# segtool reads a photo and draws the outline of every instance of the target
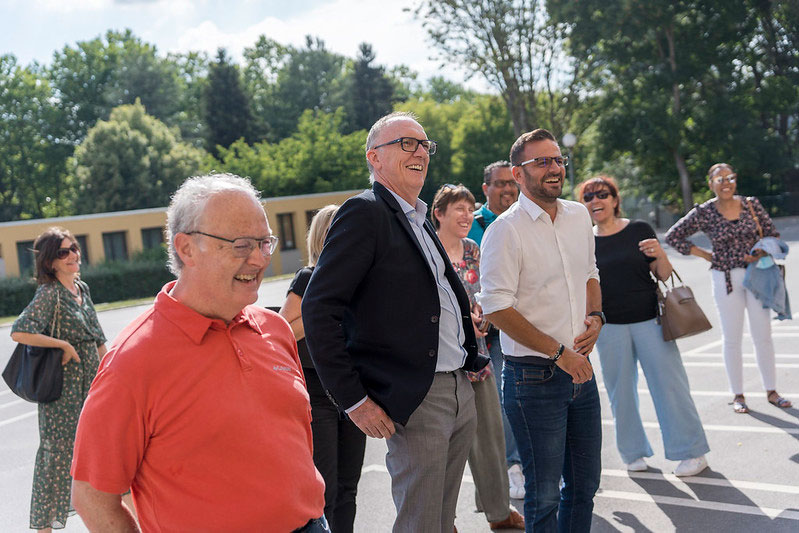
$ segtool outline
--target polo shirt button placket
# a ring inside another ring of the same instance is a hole
[[[432,358],[433,356],[434,358],[436,354],[436,350],[432,349],[428,351],[428,356]]]
[[[432,315],[434,316],[431,316],[430,321],[435,324],[438,323],[439,319],[440,318],[436,315]]]

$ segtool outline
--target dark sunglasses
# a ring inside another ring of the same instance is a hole
[[[590,192],[583,194],[583,202],[587,203],[591,201],[595,197],[596,197],[602,200],[607,199],[610,194],[610,192],[606,190]]]
[[[73,243],[69,248],[60,248],[56,251],[56,255],[57,259],[62,260],[68,257],[71,251],[72,252],[79,255],[80,251],[78,245]]]

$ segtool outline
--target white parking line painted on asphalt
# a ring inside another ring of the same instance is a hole
[[[771,519],[778,518],[792,520],[799,520],[799,511],[755,506],[689,499],[684,498],[661,496],[654,496],[644,493],[639,493],[600,489],[596,497],[619,499],[623,500],[680,506],[706,510],[727,512],[760,516],[765,516]]]
[[[725,425],[703,424],[704,431],[727,431],[732,432],[755,433],[780,434],[787,433],[793,435],[799,435],[799,426],[780,428],[776,427]],[[656,422],[643,422],[644,428],[659,429],[660,425]],[[601,424],[613,427],[614,423],[612,419],[603,419]]]
[[[38,410],[34,410],[12,418],[0,421],[0,427],[31,417],[37,415]]]
[[[725,367],[725,362],[713,362],[691,361],[684,361],[683,363],[685,367]],[[777,363],[775,368],[782,369],[788,369],[799,368],[799,363]],[[754,363],[743,363],[743,368],[756,368],[758,364]]]
[[[671,474],[667,474],[651,472],[629,472],[625,470],[620,470],[602,469],[602,475],[610,477],[635,478],[653,480],[662,480],[671,482],[672,484],[679,485],[681,490],[686,490],[687,485],[693,485],[697,484],[724,487],[731,487],[740,490],[753,490],[791,494],[799,494],[799,486],[756,482],[737,480],[711,478],[698,476],[686,477],[681,478]]]
[[[715,391],[695,390],[691,390],[691,396],[714,397],[733,397],[732,393],[728,391]],[[765,395],[764,391],[760,390],[761,391],[748,391],[744,392],[744,396],[756,396]],[[799,392],[795,392],[781,393],[784,397],[794,398],[799,397]],[[642,394],[649,395],[650,391],[646,388],[637,388],[638,395]],[[600,392],[607,392],[603,384],[599,388]]]
[[[389,474],[386,466],[382,464],[371,464],[363,467],[362,470],[362,474],[367,473],[373,472]],[[474,483],[473,477],[467,474],[463,475],[462,483]]]
[[[702,352],[709,349],[718,347],[722,346],[722,341],[723,340],[719,339],[687,351],[683,352],[682,351],[683,355],[688,355]]]
[[[682,354],[683,357],[695,358],[700,357],[708,357],[723,358],[723,354],[719,352],[711,353],[712,352],[694,353],[693,352],[688,354]],[[777,359],[783,358],[788,359],[799,359],[799,354],[790,354],[776,353],[775,355]],[[754,360],[756,358],[755,354],[743,354],[743,359],[750,359]]]
[[[6,408],[15,405],[25,402],[25,400],[21,399],[15,399],[17,400],[12,400],[11,402],[0,404],[0,409]]]

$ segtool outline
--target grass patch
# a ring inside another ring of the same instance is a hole
[[[150,304],[154,299],[153,295],[145,298],[131,299],[114,302],[95,304],[95,310],[98,312],[112,310],[127,307]],[[283,280],[289,278],[293,278],[295,274],[284,274],[266,278],[261,282],[264,283]],[[17,315],[12,316],[0,317],[0,327],[9,326],[16,320]]]

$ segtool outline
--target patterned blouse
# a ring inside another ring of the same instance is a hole
[[[463,240],[464,253],[463,260],[458,263],[453,262],[452,264],[456,272],[459,276],[468,295],[471,306],[475,306],[476,300],[475,295],[480,292],[480,273],[479,269],[480,255],[479,247],[476,242],[465,237]],[[477,372],[467,372],[467,375],[471,381],[484,381],[491,373],[491,365],[489,364],[483,369]],[[486,355],[488,354],[487,346],[484,338],[477,338],[478,353]]]
[[[740,216],[734,220],[728,220],[717,210],[715,198],[695,207],[667,231],[665,238],[668,244],[684,255],[689,255],[693,243],[689,240],[690,236],[700,231],[704,232],[711,240],[712,248],[711,269],[725,272],[726,289],[728,294],[732,292],[730,270],[734,268],[746,268],[747,264],[743,257],[748,254],[753,246],[760,238],[756,223],[749,208],[750,204],[762,228],[763,236],[780,236],[765,209],[755,197],[741,198],[742,206]]]

